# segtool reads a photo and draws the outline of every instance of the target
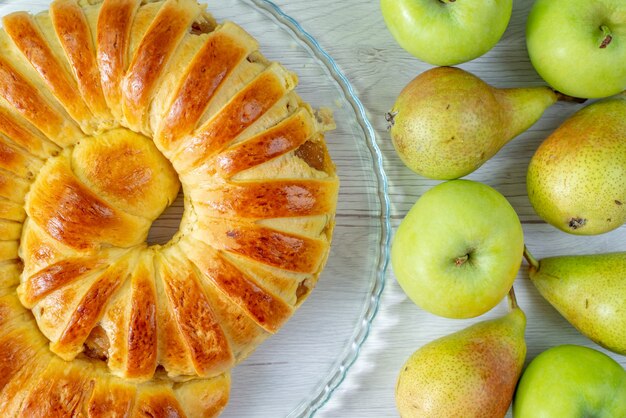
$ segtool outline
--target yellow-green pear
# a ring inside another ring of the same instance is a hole
[[[567,120],[548,137],[538,148],[529,165],[527,177],[527,186],[529,199],[537,214],[547,222],[564,231],[575,234],[586,235],[600,234],[615,229],[626,222],[626,95],[622,95],[594,103],[580,110]]]
[[[516,384],[521,373],[526,354],[526,346],[524,338],[526,319],[521,309],[514,302],[511,311],[501,318],[480,322],[465,329],[426,344],[411,355],[401,369],[396,386],[396,405],[401,418],[443,418],[504,417],[512,400]]]
[[[530,265],[529,272],[530,279],[543,297],[569,322],[583,334],[598,344],[614,352],[626,355],[626,252],[621,252],[592,255],[566,256],[551,257],[537,260],[526,249],[525,256]]]
[[[453,179],[462,177],[474,171],[494,155],[509,141],[527,129],[539,119],[545,110],[557,100],[557,94],[548,87],[514,88],[499,89],[491,86],[469,72],[453,67],[437,67],[422,73],[412,80],[402,91],[387,116],[392,142],[400,158],[410,169],[423,176],[435,179]]]

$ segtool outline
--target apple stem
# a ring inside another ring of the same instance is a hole
[[[509,308],[511,311],[516,309],[519,308],[514,290],[514,287],[512,286],[508,294],[508,304]]]
[[[469,258],[469,254],[465,254],[465,255],[461,257],[457,257],[455,260],[455,266],[459,267],[465,263]]]
[[[457,0],[438,0],[442,3],[447,4],[453,3]]]
[[[539,269],[539,263],[531,254],[526,246],[524,246],[523,255],[526,260],[532,269],[537,270]]]
[[[612,35],[610,29],[605,25],[601,25],[600,28],[603,34],[603,38],[599,47],[599,48],[603,49],[607,47],[610,44],[612,40]]]

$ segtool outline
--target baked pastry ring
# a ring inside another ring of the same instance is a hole
[[[324,142],[324,132],[333,126],[327,114],[315,112],[295,94],[296,76],[277,63],[268,62],[258,51],[257,41],[231,21],[219,24],[194,0],[141,1],[137,0],[55,0],[48,11],[34,16],[20,11],[4,17],[0,38],[0,371],[0,417],[216,416],[225,408],[229,393],[229,370],[280,328],[312,290],[329,254],[339,181]],[[147,245],[146,238],[152,222],[174,201],[181,186],[186,200],[179,232],[166,245]]]

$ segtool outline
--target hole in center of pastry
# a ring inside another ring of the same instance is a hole
[[[184,196],[182,190],[180,190],[175,201],[168,207],[161,214],[152,224],[149,231],[147,239],[148,245],[164,245],[171,241],[179,230],[184,210]]]

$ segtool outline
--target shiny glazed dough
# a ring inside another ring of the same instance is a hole
[[[55,0],[48,11],[34,16],[20,12],[3,17],[0,37],[0,416],[54,416],[125,417],[130,416],[207,417],[219,415],[229,399],[229,370],[284,324],[313,289],[329,253],[339,182],[323,138],[332,123],[317,114],[293,92],[298,78],[279,64],[267,61],[258,51],[258,43],[234,22],[216,23],[204,7],[191,0],[140,1],[136,0]],[[165,245],[148,245],[145,240],[152,223],[183,189],[185,210],[178,233]]]

